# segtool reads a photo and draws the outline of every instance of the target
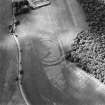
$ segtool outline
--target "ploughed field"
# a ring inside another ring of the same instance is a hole
[[[77,0],[78,2],[81,6],[85,14],[86,18],[86,22],[88,23],[89,29],[85,30],[81,31],[83,32],[78,33],[76,39],[75,37],[74,43],[70,46],[72,46],[71,49],[68,54],[67,58],[73,62],[77,63],[77,65],[83,69],[85,71],[90,74],[94,75],[94,77],[101,81],[103,83],[105,83],[105,8],[105,1],[103,0]]]

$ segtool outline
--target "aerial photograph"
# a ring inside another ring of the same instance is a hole
[[[105,105],[105,0],[0,0],[0,105]]]

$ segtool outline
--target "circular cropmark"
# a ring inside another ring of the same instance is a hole
[[[55,65],[61,62],[62,62],[62,61],[64,58],[64,52],[62,44],[60,40],[52,39],[42,39],[41,41],[44,46],[45,49],[41,49],[41,47],[39,47],[40,51],[42,52],[46,52],[46,54],[41,58],[43,59],[41,59],[43,64],[46,65]]]

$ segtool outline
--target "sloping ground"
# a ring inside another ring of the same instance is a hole
[[[20,92],[18,88],[17,88],[13,95],[11,99],[7,105],[26,105],[25,101],[24,103],[23,97],[22,97]]]
[[[12,22],[11,18],[12,20],[12,1],[10,0],[1,0],[0,3],[0,42],[3,41],[3,38],[8,35],[9,31],[9,27],[8,29],[9,24],[13,23]]]
[[[75,28],[83,29],[87,29],[88,27],[88,22],[86,22],[86,17],[82,8],[78,2],[78,0],[65,0],[65,2],[67,5],[68,11],[69,9],[70,15],[71,15],[73,20],[72,20],[74,24]]]
[[[17,50],[15,48],[16,46],[14,45],[14,49],[11,48],[13,47],[9,47],[11,46],[8,47],[12,49],[10,51],[7,46],[3,45],[5,46],[0,46],[0,105],[7,105],[7,103],[11,100],[14,93],[16,89],[16,83],[15,79],[17,74],[17,55],[16,57],[17,53]]]

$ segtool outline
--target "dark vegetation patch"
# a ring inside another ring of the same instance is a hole
[[[99,33],[101,36],[101,34],[105,34],[105,1],[103,0],[77,0],[79,3],[81,7],[82,7],[86,17],[86,21],[87,21],[92,32]]]
[[[68,53],[66,57],[66,59],[77,64],[77,66],[81,68],[88,73],[94,75],[94,77],[100,80],[101,82],[105,83],[105,1],[103,0],[77,0],[79,3],[81,7],[82,7],[86,17],[86,21],[89,25],[89,30],[80,32],[75,39],[73,44],[71,45],[71,49]]]
[[[24,14],[26,14],[30,12],[30,9],[28,5],[28,1],[27,0],[23,0],[21,1],[16,1],[12,3],[13,7],[14,15],[17,16]]]
[[[85,71],[90,74],[94,75],[94,77],[98,79],[102,82],[105,83],[105,43],[101,43],[103,42],[101,41],[97,38],[94,37],[94,34],[96,33],[92,33],[89,31],[83,31],[79,33],[75,39],[73,44],[71,45],[71,49],[66,55],[66,60],[67,60],[76,64],[78,68],[79,67],[81,68]],[[104,39],[103,40],[104,42]]]

